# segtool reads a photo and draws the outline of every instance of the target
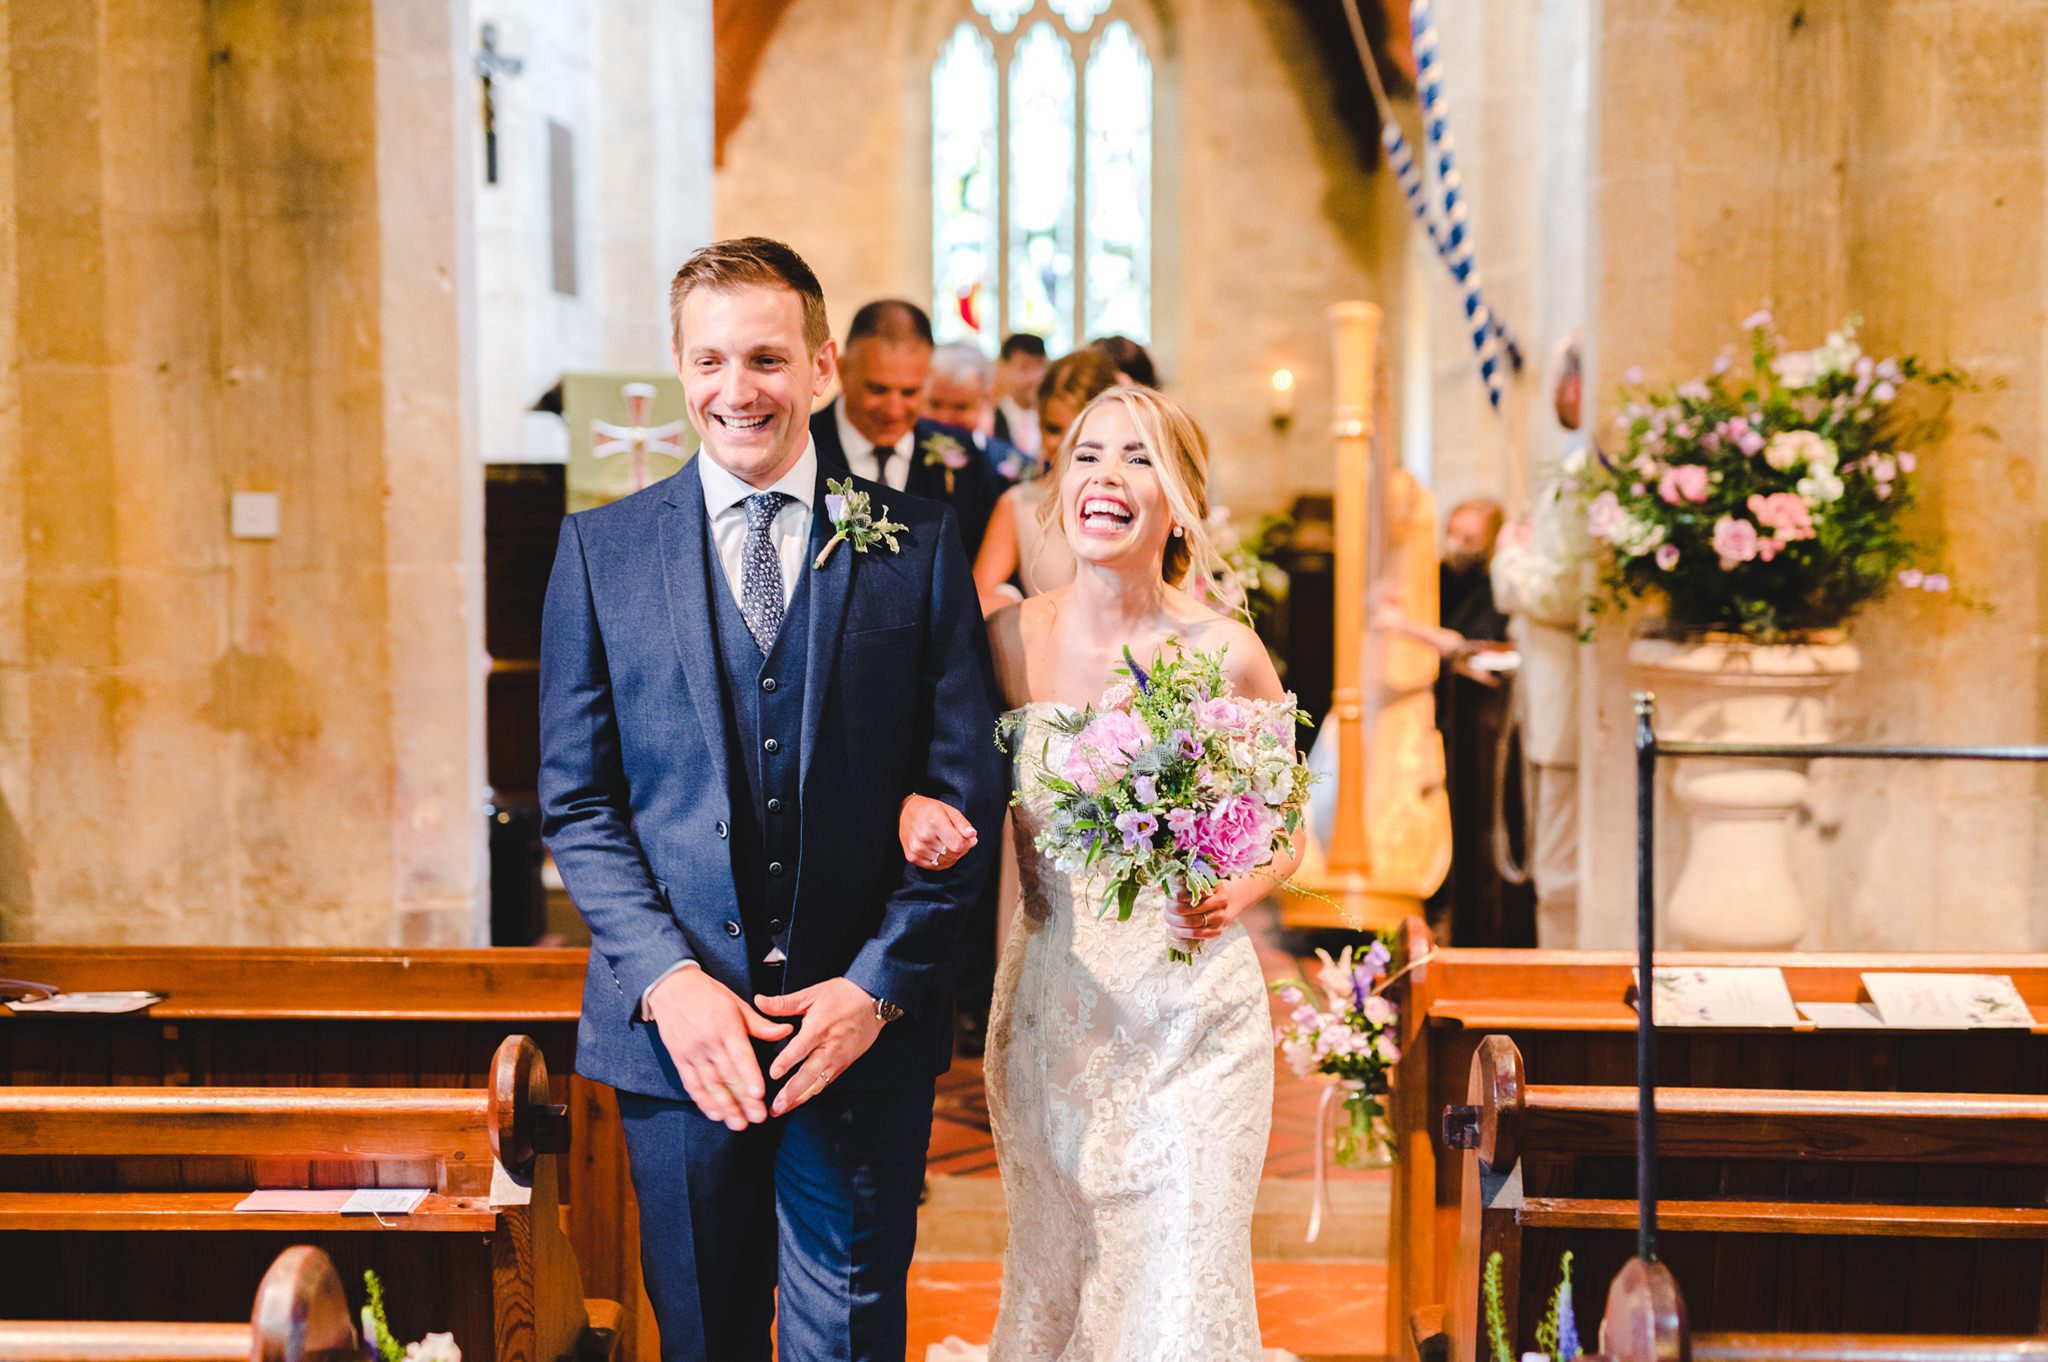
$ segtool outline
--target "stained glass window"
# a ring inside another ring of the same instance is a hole
[[[961,23],[943,49],[932,70],[933,143],[932,254],[935,334],[941,343],[980,338],[995,329],[999,259],[997,113],[997,68],[992,43],[970,23]]]
[[[1111,0],[1050,0],[1051,7],[1065,19],[1070,29],[1077,33],[1085,32],[1096,18],[1108,10]]]
[[[1122,334],[1143,342],[1149,340],[1152,89],[1151,66],[1132,28],[1123,21],[1111,22],[1095,42],[1086,67],[1085,103],[1086,115],[1085,331],[1086,335]]]
[[[996,32],[1006,34],[1014,30],[1019,20],[1033,8],[1035,0],[973,0],[974,8],[989,19]]]
[[[1153,73],[1144,38],[1126,15],[1137,6],[1118,0],[955,0],[961,19],[938,51],[931,71],[933,320],[941,341],[971,339],[992,353],[1002,334],[1035,331],[1057,355],[1085,336],[1119,333],[1150,342]]]
[[[1055,354],[1071,349],[1074,341],[1075,65],[1068,45],[1049,22],[1039,21],[1018,42],[1009,74],[1009,261],[1008,328],[1041,334]]]

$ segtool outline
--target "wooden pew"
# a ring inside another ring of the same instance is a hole
[[[373,950],[362,949],[25,946],[0,944],[0,977],[40,980],[71,990],[145,990],[168,995],[145,1013],[105,1016],[14,1013],[0,1006],[0,1083],[38,1085],[476,1087],[488,1081],[487,1060],[507,1034],[530,1035],[548,1062],[556,1102],[568,1104],[573,1135],[569,1155],[557,1159],[566,1227],[591,1294],[621,1302],[620,1355],[638,1362],[658,1362],[652,1316],[641,1285],[637,1214],[613,1092],[571,1074],[587,953],[581,949]]]
[[[484,1088],[166,1088],[54,1086],[0,1088],[0,1263],[0,1316],[50,1312],[68,1318],[209,1319],[230,1311],[283,1239],[310,1241],[328,1252],[352,1278],[373,1266],[389,1285],[394,1329],[405,1338],[447,1329],[472,1362],[539,1362],[606,1349],[609,1340],[586,1336],[589,1318],[574,1250],[562,1232],[553,1157],[570,1139],[566,1111],[551,1103],[547,1065],[529,1038],[509,1037],[499,1045]],[[392,1217],[234,1210],[247,1191],[257,1188],[429,1187],[432,1192],[411,1214]],[[115,1186],[69,1176],[73,1164],[111,1159]]]
[[[2048,1338],[1922,1335],[1868,1335],[1829,1333],[1763,1334],[1692,1334],[1677,1283],[1667,1266],[1631,1258],[1614,1278],[1599,1331],[1599,1354],[1588,1356],[1586,1362],[2048,1362]]]
[[[361,1362],[363,1354],[346,1294],[330,1258],[318,1248],[302,1245],[286,1249],[266,1272],[258,1288],[250,1320],[247,1324],[209,1324],[165,1322],[0,1321],[0,1358],[7,1362]]]
[[[2004,1334],[2048,1328],[2048,1098],[1990,1094],[1895,1094],[1805,1090],[1659,1089],[1660,1256],[1690,1285],[1695,1321],[1716,1331],[1789,1329]],[[1446,1118],[1446,1138],[1465,1150],[1459,1241],[1443,1322],[1453,1362],[1479,1362],[1485,1355],[1481,1273],[1493,1253],[1502,1255],[1506,1320],[1519,1337],[1540,1318],[1563,1251],[1574,1253],[1581,1317],[1590,1317],[1602,1302],[1585,1284],[1606,1282],[1635,1249],[1635,1089],[1530,1083],[1512,1041],[1490,1036],[1475,1054],[1466,1104]]]
[[[1504,1034],[1519,1047],[1531,1083],[1633,1085],[1635,1013],[1628,1000],[1635,953],[1439,948],[1420,919],[1410,919],[1397,935],[1390,998],[1401,1006],[1402,1059],[1395,1071],[1389,1109],[1400,1155],[1393,1170],[1387,1339],[1408,1341],[1414,1312],[1445,1301],[1457,1231],[1461,1167],[1440,1148],[1439,1131],[1444,1108],[1463,1101],[1473,1055],[1484,1035]],[[2031,1031],[1952,1032],[1660,1030],[1657,1078],[1664,1087],[1836,1089],[1888,1092],[1963,1090],[1984,1093],[2048,1093],[2048,1024]],[[1782,968],[1796,1001],[1855,1001],[1865,970],[1930,970],[2010,974],[2038,1019],[2048,1019],[2048,955],[1729,954],[1660,952],[1660,965],[1766,965]]]

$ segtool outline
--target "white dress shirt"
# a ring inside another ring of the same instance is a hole
[[[785,608],[790,602],[802,572],[806,569],[818,464],[815,442],[810,442],[792,468],[768,488],[755,488],[716,463],[708,454],[699,454],[700,476],[712,541],[734,601],[742,605],[742,559],[748,524],[744,501],[761,491],[781,492],[789,498],[778,510],[769,528],[781,565]],[[652,1020],[647,1001],[654,988],[681,968],[699,968],[695,960],[680,961],[656,979],[641,997],[642,1020]],[[773,946],[763,963],[778,963],[783,957]]]
[[[907,485],[914,453],[914,429],[900,438],[889,461],[885,479],[877,479],[876,446],[856,430],[846,412],[845,400],[843,396],[834,400],[832,408],[841,444],[851,471],[858,476],[871,481],[883,481],[892,489],[903,490]]]
[[[1035,458],[1040,456],[1040,433],[1035,410],[1023,408],[1008,396],[998,399],[997,405],[1003,413],[1007,424],[1009,442],[1027,455]]]
[[[768,488],[755,488],[705,456],[700,475],[712,540],[734,601],[742,604],[743,553],[748,527],[745,500],[763,491],[780,492],[787,497],[768,528],[780,561],[785,609],[793,596],[808,550],[818,465],[815,443],[807,441],[803,454],[782,477]]]

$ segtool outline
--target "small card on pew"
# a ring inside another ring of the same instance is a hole
[[[58,992],[43,998],[10,1000],[5,1005],[13,1011],[24,1012],[115,1014],[139,1011],[163,1000],[165,995],[140,991]]]
[[[253,1191],[234,1207],[235,1211],[332,1214],[403,1215],[414,1211],[427,1194],[426,1189],[369,1189],[273,1189]]]
[[[1886,1021],[1871,1005],[1862,1003],[1820,1002],[1803,1002],[1798,1004],[1800,1013],[1818,1029],[1885,1029]]]
[[[1775,967],[1728,966],[1701,966],[1654,969],[1655,1023],[1660,1026],[1727,1028],[1791,1028],[1800,1021],[1782,971]]]
[[[1861,974],[1862,984],[1887,1026],[1908,1029],[2031,1028],[2035,1020],[2009,975],[1875,971]]]

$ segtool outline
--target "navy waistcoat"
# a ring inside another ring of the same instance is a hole
[[[783,966],[762,963],[772,945],[788,956],[800,850],[800,737],[806,680],[810,574],[808,562],[799,562],[799,578],[770,650],[764,658],[735,599],[714,545],[707,535],[707,577],[711,590],[728,750],[742,758],[730,764],[731,795],[730,854],[750,963],[758,986],[780,992]]]

